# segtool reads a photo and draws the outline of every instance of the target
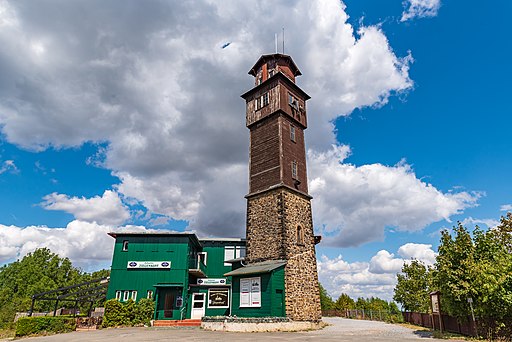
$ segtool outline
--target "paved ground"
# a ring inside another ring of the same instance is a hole
[[[433,341],[444,341],[430,338],[424,331],[413,330],[399,326],[380,322],[344,319],[340,318],[324,318],[323,320],[331,325],[318,331],[287,333],[237,333],[204,331],[199,329],[153,328],[129,328],[111,329],[83,332],[78,332],[42,337],[24,339],[21,341],[42,342],[48,341],[63,342],[124,342],[147,341],[199,341],[203,342],[226,341],[263,341],[267,342],[278,341],[320,341],[324,342],[335,341],[339,342],[346,341],[416,341],[424,340]]]

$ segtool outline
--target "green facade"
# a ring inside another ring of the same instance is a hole
[[[285,296],[284,273],[284,265],[272,271],[263,273],[239,276],[232,276],[232,295],[233,301],[232,310],[232,314],[241,317],[285,317]],[[260,297],[260,307],[245,307],[241,306],[241,280],[248,278],[259,278],[261,282],[260,287],[261,294]]]
[[[231,278],[223,275],[232,270],[231,264],[225,263],[226,249],[232,252],[232,258],[243,256],[245,241],[241,239],[210,239],[198,240],[194,234],[179,233],[171,234],[112,233],[115,243],[107,299],[117,298],[121,301],[131,297],[136,292],[136,300],[148,297],[148,290],[155,302],[155,310],[154,319],[161,320],[176,320],[190,318],[202,314],[198,308],[193,314],[193,304],[205,307],[202,315],[209,316],[230,315],[232,306]],[[156,268],[152,265],[148,268],[137,268],[142,266],[148,267],[150,261],[158,265],[165,263],[171,264],[165,268]],[[212,285],[204,285],[205,280],[216,282]],[[198,279],[203,280],[203,284],[199,284]],[[129,266],[130,262],[137,266]],[[221,301],[215,302],[215,298]]]

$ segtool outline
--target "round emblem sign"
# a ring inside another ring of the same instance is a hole
[[[167,262],[162,262],[161,265],[163,267],[168,267],[169,265],[169,263]]]
[[[198,279],[197,282],[197,284],[202,284],[203,282],[203,280],[202,279]]]
[[[225,282],[224,278],[223,280],[222,278],[220,281],[221,284],[224,284]]]
[[[130,262],[129,265],[131,267],[136,267],[137,265],[137,263],[135,262]]]

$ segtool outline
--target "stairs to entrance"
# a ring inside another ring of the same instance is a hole
[[[201,326],[201,319],[186,319],[184,320],[155,320],[153,323],[153,327],[197,327]]]

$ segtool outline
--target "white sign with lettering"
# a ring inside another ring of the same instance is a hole
[[[136,269],[134,268],[143,269],[170,269],[171,267],[171,262],[169,261],[128,261],[127,266],[128,269]]]
[[[226,285],[226,279],[224,278],[198,278],[197,281],[197,285]]]

